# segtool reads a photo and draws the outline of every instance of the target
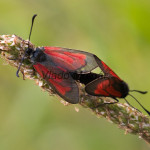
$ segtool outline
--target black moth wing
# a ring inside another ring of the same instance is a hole
[[[58,47],[44,47],[44,53],[48,55],[53,63],[58,66],[67,70],[71,72],[82,73],[86,73],[90,72],[97,67],[98,67],[98,65],[95,59],[93,54],[83,51],[71,49]]]

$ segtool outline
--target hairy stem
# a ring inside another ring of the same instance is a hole
[[[119,127],[120,128],[125,130],[125,133],[130,133],[138,135],[142,138],[149,143],[150,143],[150,122],[149,118],[140,112],[126,104],[127,103],[121,104],[122,103],[112,104],[102,104],[105,103],[114,101],[113,99],[104,97],[99,97],[88,95],[84,90],[84,86],[81,84],[79,84],[80,94],[80,102],[79,104],[86,108],[88,108],[91,110],[98,116],[104,117],[110,121],[118,125]],[[1,35],[0,38],[0,53],[2,58],[4,59],[11,65],[18,68],[20,62],[25,50],[28,46],[28,41],[26,41],[19,37],[15,35]],[[42,79],[34,69],[31,62],[30,62],[29,58],[25,58],[21,67],[21,71],[24,76],[24,78],[28,78],[36,81],[37,85],[39,85],[39,86],[50,94],[54,94],[55,96],[55,93],[52,88],[48,86],[46,82]],[[35,48],[35,46],[31,43],[29,43],[30,47]]]

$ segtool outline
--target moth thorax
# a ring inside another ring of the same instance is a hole
[[[33,51],[33,53],[31,55],[31,61],[36,62],[42,62],[46,60],[46,56],[42,49],[38,48],[37,47],[35,51]]]

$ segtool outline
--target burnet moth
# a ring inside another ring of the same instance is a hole
[[[99,96],[110,97],[116,100],[117,101],[113,103],[119,102],[117,98],[124,98],[127,103],[132,107],[135,108],[127,101],[126,96],[130,95],[131,97],[135,99],[140,106],[150,115],[150,112],[132,95],[128,92],[138,92],[142,94],[146,94],[148,92],[144,91],[134,90],[129,90],[129,88],[126,82],[125,82],[110,68],[101,60],[95,55],[94,56],[94,57],[98,65],[103,72],[104,73],[103,75],[94,73],[82,74],[73,74],[74,79],[75,79],[84,84],[85,84],[85,91],[89,94],[95,96]]]
[[[90,72],[98,66],[97,62],[96,62],[93,54],[86,52],[78,50],[71,49],[58,47],[37,47],[35,50],[29,47],[29,43],[27,48],[26,50],[16,73],[17,77],[19,77],[19,71],[24,60],[24,59],[28,57],[33,64],[34,69],[36,70],[41,77],[45,79],[49,86],[52,87],[55,92],[61,97],[65,100],[70,103],[75,104],[79,102],[79,90],[78,86],[76,82],[72,77],[70,73],[72,72],[81,73],[86,73]],[[29,42],[30,40],[31,34],[34,21],[34,20],[37,15],[32,16],[32,22],[29,37]]]
[[[41,77],[47,81],[48,85],[52,87],[58,95],[68,102],[74,104],[79,103],[79,89],[76,81],[85,84],[85,91],[89,94],[95,96],[99,96],[112,97],[118,102],[117,98],[124,98],[129,105],[129,102],[125,98],[128,95],[132,96],[149,115],[150,115],[150,112],[141,105],[135,97],[133,97],[129,92],[135,91],[144,94],[148,92],[144,92],[136,90],[129,90],[128,85],[121,79],[102,61],[98,57],[93,54],[87,52],[65,48],[57,47],[37,47],[35,50],[29,47],[29,43],[26,50],[16,73],[17,77],[19,77],[19,73],[22,63],[27,56],[33,64],[34,69],[36,70]],[[103,71],[104,75],[90,72],[99,66],[102,71]],[[37,15],[32,16],[32,22],[29,37],[29,42],[30,40],[34,20]]]

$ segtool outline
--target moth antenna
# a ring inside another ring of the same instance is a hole
[[[34,16],[33,14],[31,27],[30,29],[29,40],[30,42],[30,39],[32,31],[33,25],[35,18],[37,15],[36,13]]]
[[[140,112],[141,112],[141,111],[131,105],[128,101],[128,100],[124,98],[124,99],[128,105],[137,110]]]
[[[130,90],[130,92],[137,92],[142,94],[146,94],[147,92],[148,91],[144,91],[134,90]]]
[[[137,100],[133,95],[129,94],[132,98],[136,100],[136,102],[146,111],[144,112],[148,112],[147,113],[150,117],[150,112]]]
[[[32,22],[29,35],[28,48],[29,50],[29,44],[31,35],[34,22],[35,18],[37,15],[36,13],[34,16],[33,14],[32,21]],[[19,72],[25,57],[27,49],[24,53],[24,54],[19,65],[17,72],[16,71],[16,76],[19,77]]]

